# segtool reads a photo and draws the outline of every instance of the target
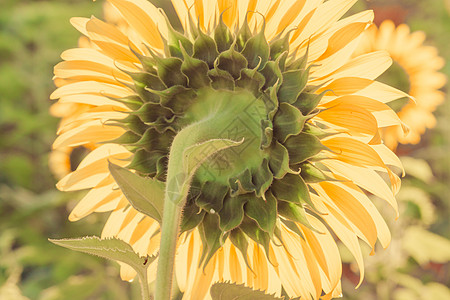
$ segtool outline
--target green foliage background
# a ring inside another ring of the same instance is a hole
[[[74,237],[100,234],[106,215],[96,214],[76,223],[70,223],[67,219],[71,208],[82,195],[75,193],[59,193],[54,186],[56,181],[48,169],[48,154],[55,135],[57,121],[47,113],[52,101],[48,99],[54,87],[51,80],[53,66],[60,61],[59,55],[65,49],[76,47],[79,35],[69,22],[71,16],[101,16],[101,3],[88,0],[51,0],[41,1],[19,0],[0,0],[0,299],[139,299],[139,287],[134,283],[130,284],[120,281],[116,264],[58,247],[48,242],[46,238]],[[394,241],[388,251],[379,251],[375,257],[367,258],[366,280],[358,290],[354,291],[356,270],[344,251],[345,266],[343,283],[345,299],[449,299],[450,271],[448,263],[449,244],[450,174],[450,102],[448,101],[437,110],[438,124],[436,128],[428,131],[419,145],[400,148],[401,152],[409,156],[404,161],[411,174],[405,179],[399,199],[402,212],[400,220],[391,223]],[[438,47],[440,54],[448,61],[450,57],[450,5],[447,0],[413,0],[380,1],[358,1],[354,11],[369,7],[399,4],[404,11],[404,20],[415,30],[424,30],[428,37],[427,43]],[[450,63],[442,71],[450,77]]]

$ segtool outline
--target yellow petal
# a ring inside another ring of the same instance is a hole
[[[142,0],[107,0],[116,7],[130,26],[132,28],[140,35],[145,43],[153,48],[163,49],[163,44],[160,32],[165,36],[167,36],[167,28],[163,18],[155,6],[148,1]]]

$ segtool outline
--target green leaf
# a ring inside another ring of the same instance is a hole
[[[167,191],[169,199],[178,204],[183,199],[183,195],[187,195],[190,187],[190,183],[195,172],[207,159],[218,152],[228,148],[238,146],[243,143],[243,139],[239,142],[226,139],[214,139],[188,147],[183,151],[181,164],[180,172],[174,175],[168,173],[167,184]],[[188,127],[185,132],[188,136],[190,127]],[[190,128],[194,130],[195,126]]]
[[[439,263],[447,263],[450,259],[450,240],[428,231],[425,229],[418,226],[413,226],[408,228],[407,228],[403,238],[402,243],[404,250],[420,264],[423,265],[432,261]]]
[[[148,267],[157,257],[141,257],[134,251],[130,245],[123,241],[116,238],[105,239],[101,239],[95,236],[90,237],[72,239],[62,239],[58,240],[54,239],[49,239],[49,241],[55,244],[72,250],[90,254],[115,261],[120,261],[132,267],[139,273],[145,271]]]
[[[402,156],[401,161],[405,169],[406,174],[410,175],[408,176],[413,176],[421,180],[426,183],[430,183],[433,180],[434,176],[432,170],[430,166],[425,160],[421,159],[419,159],[407,156]]]
[[[164,183],[150,178],[145,178],[133,173],[126,169],[109,162],[109,170],[125,196],[132,206],[138,211],[156,220],[161,223],[164,203]]]
[[[272,295],[265,294],[263,291],[257,291],[243,285],[239,285],[232,283],[223,282],[219,282],[214,284],[211,288],[210,293],[213,300],[256,300],[254,299],[263,300],[282,300],[285,298],[279,298]]]

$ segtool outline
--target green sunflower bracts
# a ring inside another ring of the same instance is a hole
[[[323,96],[314,93],[318,88],[307,85],[309,70],[306,66],[307,56],[295,60],[295,54],[289,55],[289,33],[280,35],[269,44],[264,36],[264,25],[260,32],[252,32],[246,23],[233,34],[221,19],[213,31],[205,33],[191,25],[192,40],[169,26],[170,38],[165,43],[165,55],[138,56],[143,66],[142,72],[130,74],[134,80],[136,96],[118,100],[127,105],[132,111],[127,118],[113,122],[127,129],[126,133],[114,142],[125,146],[135,154],[128,167],[144,177],[150,177],[166,183],[166,193],[172,184],[185,180],[187,175],[182,172],[168,176],[168,169],[186,154],[186,149],[213,140],[235,141],[235,145],[211,151],[208,147],[217,147],[217,143],[203,144],[203,148],[190,155],[190,160],[203,160],[190,180],[188,197],[176,205],[182,205],[181,232],[188,231],[197,227],[203,240],[203,262],[204,266],[227,238],[247,257],[247,237],[262,245],[268,254],[269,241],[280,232],[276,229],[279,221],[300,234],[294,221],[309,226],[304,210],[316,211],[309,197],[308,182],[316,182],[329,179],[309,161],[321,151],[327,149],[319,142],[324,132],[308,120],[318,113],[316,107]],[[205,161],[203,153],[209,153]]]

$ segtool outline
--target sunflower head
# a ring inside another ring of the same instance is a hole
[[[229,280],[280,295],[282,287],[290,297],[314,298],[338,296],[340,292],[340,258],[331,230],[350,249],[362,271],[362,256],[357,240],[361,239],[374,248],[378,238],[384,248],[391,240],[385,222],[367,195],[371,193],[386,200],[396,209],[395,195],[401,181],[390,167],[402,169],[398,158],[383,145],[379,133],[380,128],[403,125],[395,114],[385,103],[405,96],[402,92],[373,80],[391,64],[390,58],[382,51],[351,57],[360,37],[373,18],[371,11],[340,19],[355,1],[351,0],[307,1],[192,1],[192,8],[183,0],[172,0],[184,30],[175,30],[163,12],[145,0],[109,0],[123,18],[115,25],[92,19],[75,18],[71,22],[90,39],[83,47],[66,51],[62,56],[65,61],[55,67],[57,89],[52,96],[60,102],[82,105],[83,109],[63,121],[54,145],[56,149],[94,144],[93,149],[73,172],[64,177],[57,185],[63,190],[91,189],[70,214],[70,220],[77,220],[93,212],[113,211],[102,233],[104,237],[115,236],[127,241],[141,254],[153,254],[157,251],[161,234],[159,222],[132,207],[116,183],[108,168],[108,161],[119,165],[170,190],[172,185],[185,180],[186,174],[170,174],[172,158],[185,155],[184,150],[215,140],[235,141],[236,145],[220,151],[204,148],[189,160],[201,162],[190,183],[180,222],[182,235],[178,243],[176,272],[178,283],[186,298],[204,299],[211,282]],[[122,267],[124,279],[131,279],[133,274]]]
[[[190,35],[175,31],[167,20],[169,32],[168,39],[164,41],[164,54],[158,54],[150,50],[150,56],[137,55],[143,67],[140,72],[128,73],[134,82],[135,96],[117,99],[128,107],[130,111],[125,119],[116,120],[114,124],[127,130],[122,136],[112,142],[126,146],[134,155],[128,167],[143,175],[165,180],[169,151],[175,137],[184,128],[191,125],[196,128],[194,136],[186,136],[187,140],[197,143],[213,139],[243,140],[241,145],[220,152],[207,160],[195,174],[183,215],[181,231],[188,231],[199,227],[204,244],[206,263],[220,246],[222,241],[229,237],[235,246],[245,254],[247,250],[241,241],[244,234],[268,250],[269,241],[277,233],[276,224],[279,215],[283,223],[298,222],[310,227],[305,216],[305,209],[317,212],[310,198],[307,182],[327,180],[327,176],[307,160],[321,160],[315,156],[326,148],[319,140],[326,135],[324,131],[309,120],[321,111],[317,108],[323,94],[316,94],[318,86],[308,85],[309,71],[307,64],[307,52],[299,57],[289,49],[289,32],[280,34],[268,43],[265,34],[265,20],[262,16],[260,29],[251,30],[246,20],[239,28],[229,28],[224,22],[222,13],[217,23],[210,31],[203,31],[198,24],[189,26]]]

